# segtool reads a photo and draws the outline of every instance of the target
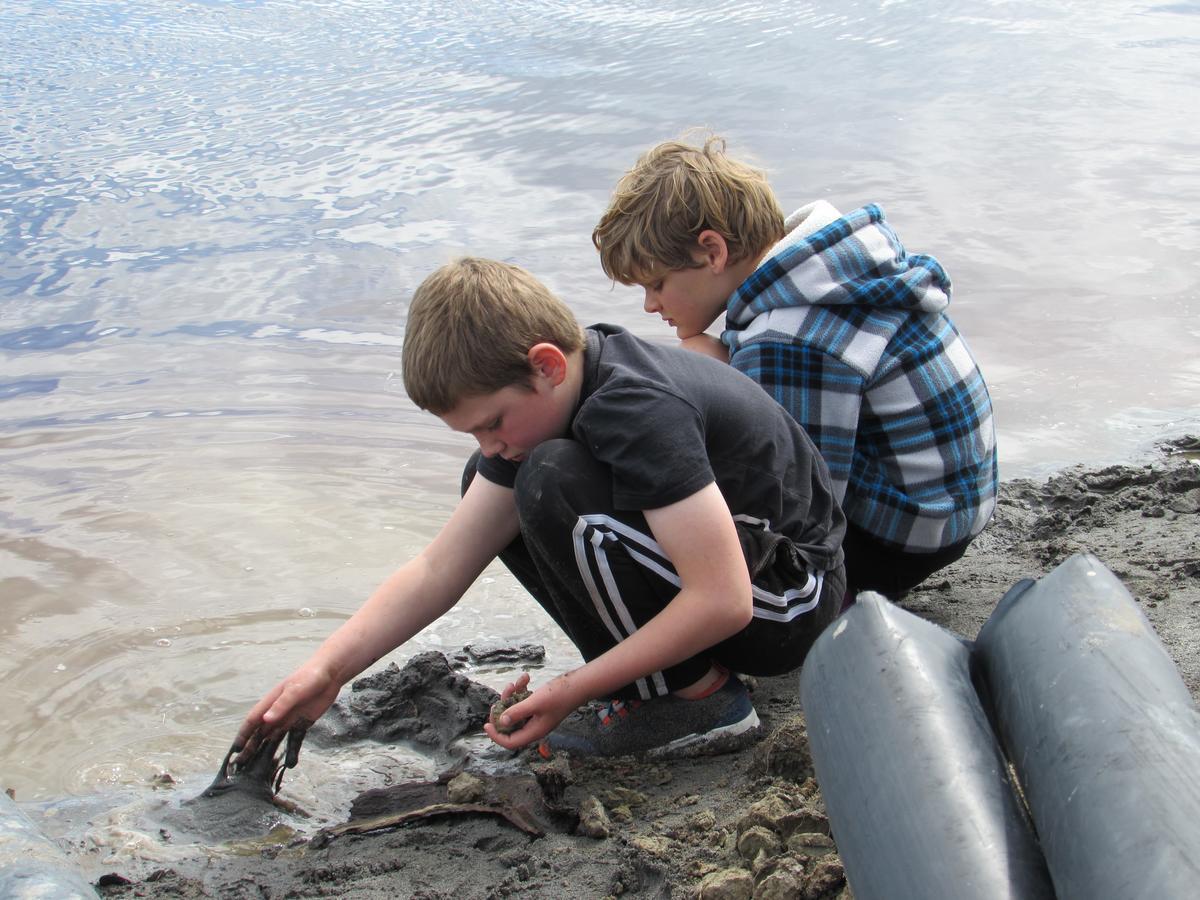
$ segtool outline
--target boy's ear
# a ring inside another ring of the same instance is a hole
[[[567,359],[561,348],[554,344],[546,342],[542,342],[533,346],[528,352],[527,357],[535,376],[541,376],[547,378],[553,387],[562,383],[566,378],[568,366]]]
[[[699,249],[695,257],[701,263],[712,270],[715,275],[723,272],[729,261],[729,253],[727,244],[723,236],[714,230],[706,229],[700,233],[697,239]]]

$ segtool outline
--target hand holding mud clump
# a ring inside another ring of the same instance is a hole
[[[498,700],[492,705],[490,713],[490,722],[498,733],[505,735],[511,734],[520,729],[526,720],[515,721],[505,725],[501,724],[500,717],[508,708],[521,702],[531,696],[531,692],[523,689],[514,691],[505,699]]]

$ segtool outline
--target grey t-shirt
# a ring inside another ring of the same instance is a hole
[[[571,435],[611,470],[614,509],[643,511],[671,505],[716,481],[736,521],[786,536],[813,569],[828,570],[840,563],[845,520],[833,496],[829,472],[812,441],[792,417],[751,378],[714,359],[675,347],[649,343],[616,326],[600,324],[587,328],[582,393],[571,423]],[[490,481],[511,488],[519,465],[501,459],[480,457],[478,472]]]

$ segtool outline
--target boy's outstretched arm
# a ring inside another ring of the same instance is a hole
[[[512,722],[529,719],[520,729],[507,736],[497,733],[490,723],[484,729],[500,745],[514,749],[546,736],[571,711],[591,699],[604,697],[646,675],[661,670],[701,653],[748,625],[753,615],[750,579],[732,516],[715,482],[688,497],[666,507],[644,512],[651,530],[681,579],[681,590],[662,611],[623,642],[586,664],[549,682],[506,712]]]
[[[259,742],[284,733],[297,724],[314,722],[333,702],[342,685],[451,609],[491,560],[518,535],[519,527],[512,491],[477,476],[443,528],[425,548],[382,583],[357,612],[324,641],[311,657],[267,693],[251,710],[239,728],[235,745],[243,748],[239,760],[250,754]]]

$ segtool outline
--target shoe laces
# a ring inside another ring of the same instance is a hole
[[[628,700],[612,699],[595,711],[601,726],[609,726],[620,719],[627,716],[642,705],[642,701],[637,699]]]

